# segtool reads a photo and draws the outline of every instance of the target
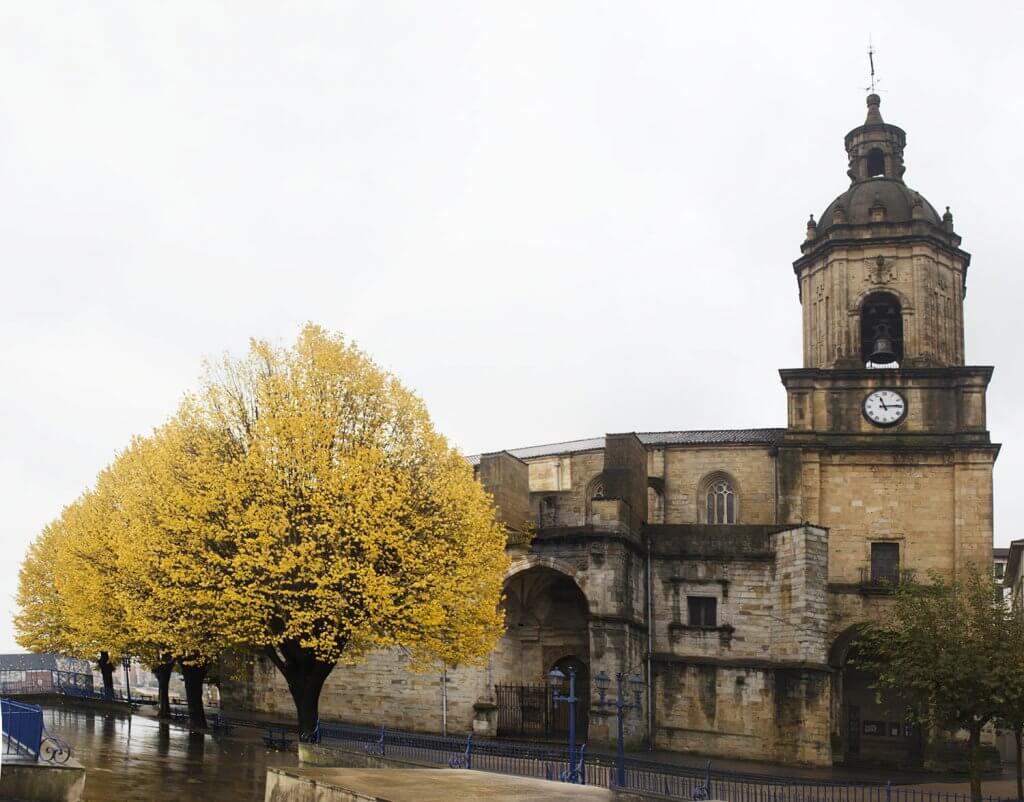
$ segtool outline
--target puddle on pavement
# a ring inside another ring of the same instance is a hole
[[[267,766],[297,766],[296,754],[268,751],[260,740],[260,730],[238,727],[230,737],[189,733],[187,728],[139,715],[129,717],[65,708],[45,708],[44,713],[45,729],[71,743],[73,756],[87,768],[85,802],[179,802],[257,802],[263,800]]]

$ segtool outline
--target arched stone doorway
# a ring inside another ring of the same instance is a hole
[[[568,675],[570,665],[577,671],[577,732],[580,739],[585,741],[588,717],[590,640],[589,633],[589,607],[585,596],[574,580],[565,573],[545,565],[535,565],[512,575],[506,582],[504,604],[506,619],[506,633],[495,652],[492,664],[498,710],[498,735],[537,737],[557,736],[568,730],[568,716],[565,704],[554,707],[547,684],[547,674],[556,666]]]
[[[857,639],[861,631],[861,626],[853,626],[842,633],[833,644],[829,657],[830,664],[835,670],[835,720],[838,725],[835,732],[838,748],[834,750],[834,759],[847,765],[918,767],[923,763],[924,738],[920,726],[910,717],[911,699],[897,690],[875,688],[877,676],[859,664],[860,653]]]

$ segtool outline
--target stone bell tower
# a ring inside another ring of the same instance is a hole
[[[954,231],[950,209],[940,216],[931,204],[903,182],[906,133],[899,127],[883,122],[878,94],[869,96],[866,122],[845,136],[851,186],[828,206],[819,221],[809,220],[801,258],[794,263],[803,307],[804,367],[863,367],[869,362],[879,336],[888,341],[889,349],[875,362],[903,367],[941,367],[964,365],[963,303],[970,255],[959,248],[961,239]]]
[[[788,428],[779,455],[779,521],[816,523],[829,528],[829,581],[833,594],[861,593],[867,584],[913,572],[920,577],[932,569],[953,577],[967,563],[990,564],[992,536],[992,466],[998,451],[987,432],[985,394],[993,368],[965,366],[963,308],[970,255],[961,248],[948,207],[943,215],[904,182],[905,131],[882,120],[879,96],[870,94],[866,121],[845,136],[850,186],[830,203],[818,221],[810,218],[800,257],[795,262],[803,319],[803,368],[780,371],[788,396]],[[850,617],[870,616],[862,600],[839,599]],[[879,572],[883,554],[887,568]]]

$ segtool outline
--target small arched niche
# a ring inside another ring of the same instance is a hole
[[[887,292],[873,292],[866,296],[861,304],[860,315],[861,357],[866,367],[898,367],[903,360],[903,330],[902,307],[900,301],[894,294]]]

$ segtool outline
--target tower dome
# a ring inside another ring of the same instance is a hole
[[[882,120],[879,95],[870,94],[866,121],[845,136],[850,186],[829,204],[819,220],[809,219],[801,257],[794,262],[804,316],[804,363],[806,367],[852,369],[906,367],[950,367],[964,364],[962,308],[970,255],[963,251],[948,208],[943,215],[904,182],[905,131]]]
[[[813,247],[811,241],[838,237],[871,235],[851,228],[873,224],[907,224],[917,221],[952,234],[952,227],[926,199],[903,182],[905,169],[903,155],[906,142],[906,133],[897,126],[885,123],[880,113],[880,97],[875,93],[867,97],[868,113],[864,124],[850,131],[844,139],[849,161],[850,187],[830,203],[817,222],[809,227],[807,245]]]

